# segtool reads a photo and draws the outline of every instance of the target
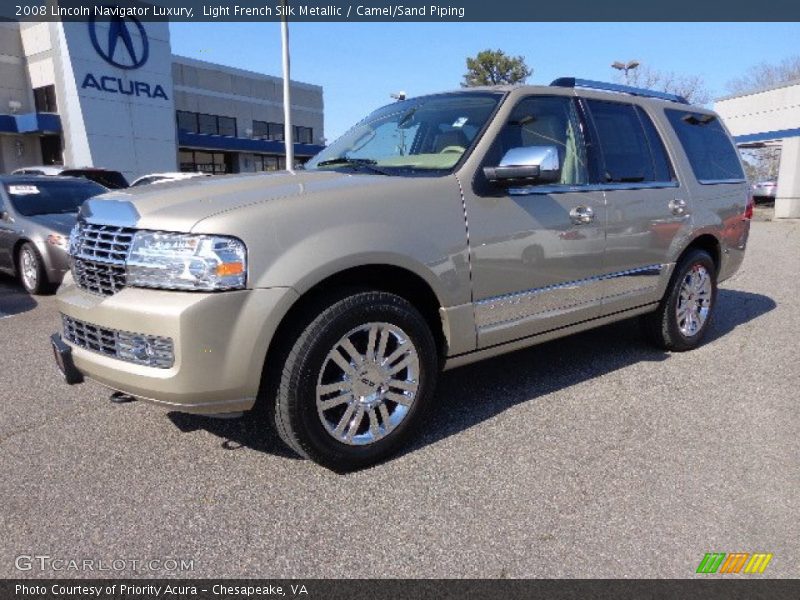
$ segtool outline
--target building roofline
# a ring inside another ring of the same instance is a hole
[[[282,77],[275,76],[221,64],[179,55],[171,54],[172,62],[189,66],[226,72],[232,75],[241,76],[257,79],[266,80],[282,83]],[[292,79],[290,83],[294,86],[322,92],[322,86],[298,81]]]
[[[728,95],[714,99],[714,103],[748,96],[755,95],[780,89],[797,85],[800,85],[800,79],[795,79],[793,80],[784,82],[770,86],[760,88],[756,88],[743,92]]]

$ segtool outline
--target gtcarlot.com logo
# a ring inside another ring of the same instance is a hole
[[[170,558],[149,558],[145,559],[129,558],[112,558],[108,559],[56,557],[42,554],[18,555],[15,560],[15,570],[22,571],[62,572],[136,572],[148,571],[153,572],[185,572],[194,571],[194,559]]]
[[[752,574],[763,573],[773,557],[773,553],[706,553],[696,570],[697,573],[708,574],[720,573],[721,574],[740,574],[738,573]]]

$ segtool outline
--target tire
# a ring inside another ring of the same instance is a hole
[[[299,454],[337,472],[353,471],[376,464],[398,451],[413,434],[433,395],[438,373],[437,350],[431,330],[422,315],[405,299],[389,293],[370,291],[352,294],[332,302],[312,319],[293,344],[284,363],[274,405],[274,419],[277,432],[284,442]]]
[[[47,278],[44,268],[43,262],[37,250],[31,242],[26,242],[20,247],[17,258],[17,270],[20,281],[25,289],[32,295],[40,295],[52,293],[53,287]]]
[[[683,256],[677,265],[663,299],[655,312],[642,317],[642,324],[645,335],[657,347],[671,351],[685,351],[693,349],[700,344],[712,321],[717,297],[717,274],[714,262],[706,250],[692,249]]]

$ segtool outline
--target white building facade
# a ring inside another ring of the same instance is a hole
[[[179,170],[221,173],[284,169],[282,78],[172,55],[167,22],[142,22],[132,17],[62,23],[0,23],[0,173],[38,164],[62,164],[74,167],[95,166],[121,171],[129,180],[147,173]],[[300,162],[317,153],[324,144],[322,87],[292,81],[292,115],[296,156]]]
[[[723,98],[715,102],[714,108],[720,115],[733,136],[736,143],[741,147],[780,146],[781,150],[775,209],[775,218],[800,218],[800,81],[795,81],[770,88]]]

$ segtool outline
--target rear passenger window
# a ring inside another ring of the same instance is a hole
[[[672,171],[662,142],[649,117],[639,108],[629,104],[592,100],[586,100],[597,132],[604,170],[604,181],[613,183],[640,182],[669,182],[673,180]]]
[[[661,138],[650,118],[641,107],[637,107],[637,112],[639,116],[645,132],[650,150],[654,168],[655,181],[666,182],[675,180],[674,173]]]
[[[714,183],[744,180],[744,174],[736,151],[730,139],[716,116],[670,109],[666,109],[666,114],[688,158],[696,178],[701,183]]]

